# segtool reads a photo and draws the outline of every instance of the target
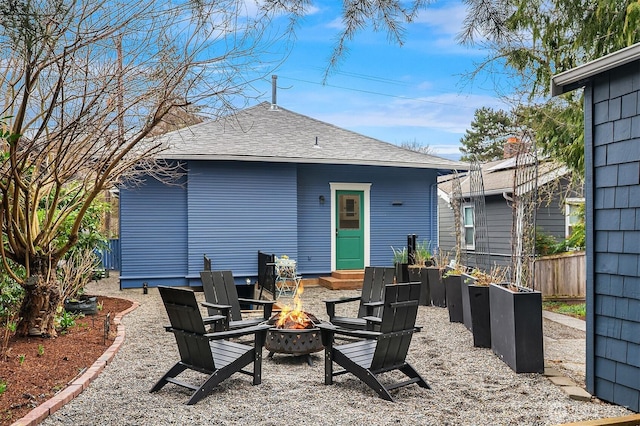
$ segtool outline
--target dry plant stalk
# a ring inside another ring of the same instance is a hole
[[[63,263],[60,269],[60,284],[62,300],[63,301],[77,297],[92,278],[95,270],[99,262],[92,250],[86,249],[86,250],[75,252]]]
[[[15,328],[15,321],[17,317],[17,314],[6,317],[5,322],[2,327],[2,332],[0,340],[1,350],[0,356],[0,360],[5,361],[8,359],[9,353],[11,349],[9,347],[9,340],[13,333],[13,328]],[[11,325],[14,324],[14,327]]]
[[[439,269],[440,278],[442,278],[445,270],[449,263],[450,256],[449,252],[443,251],[444,250],[439,250],[432,256],[434,268],[435,267]]]
[[[506,282],[508,277],[508,268],[498,265],[494,265],[491,269],[489,273],[483,271],[479,269],[475,269],[469,274],[475,278],[474,285],[483,286],[488,286],[492,283],[500,284]]]

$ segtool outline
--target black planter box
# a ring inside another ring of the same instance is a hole
[[[419,282],[420,280],[420,276],[421,268],[419,267],[409,266],[408,269],[408,274],[409,282]]]
[[[505,285],[491,284],[489,288],[490,310],[491,344],[492,351],[517,373],[544,373],[543,335],[542,326],[542,297],[540,292],[527,289],[510,290]]]
[[[444,284],[439,268],[435,267],[427,267],[427,272],[431,302],[432,306],[442,307],[446,307],[446,292]]]
[[[444,278],[446,298],[446,303],[449,313],[450,322],[456,322],[461,323],[463,322],[462,299],[462,294],[461,290],[462,286],[462,275],[449,275]]]
[[[483,286],[471,284],[467,286],[471,320],[471,330],[473,335],[474,347],[491,348],[491,328],[490,307],[489,286]]]
[[[463,322],[466,328],[470,331],[472,331],[472,316],[470,306],[469,292],[467,287],[475,282],[475,278],[465,274],[462,274],[461,285],[461,298],[463,318]]]
[[[427,270],[425,267],[408,267],[409,281],[412,282],[419,282],[421,283],[419,299],[419,304],[423,306],[430,306],[431,303]]]
[[[395,265],[396,283],[405,283],[410,282],[409,279],[408,263],[396,263]]]

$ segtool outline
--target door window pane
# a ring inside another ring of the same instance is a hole
[[[339,194],[339,221],[338,225],[339,229],[360,229],[360,216],[359,195]]]

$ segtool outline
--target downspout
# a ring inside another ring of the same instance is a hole
[[[433,255],[435,253],[435,249],[439,248],[439,227],[438,204],[438,193],[437,182],[431,185],[430,194],[432,208],[431,206],[431,213],[432,217],[431,222],[431,226],[430,249]]]

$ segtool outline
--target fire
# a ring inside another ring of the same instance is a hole
[[[283,307],[276,322],[276,328],[293,329],[304,329],[312,327],[312,322],[307,313],[303,311],[301,296],[304,290],[302,284],[298,288],[294,296],[293,301],[294,306],[293,308],[287,305]]]

